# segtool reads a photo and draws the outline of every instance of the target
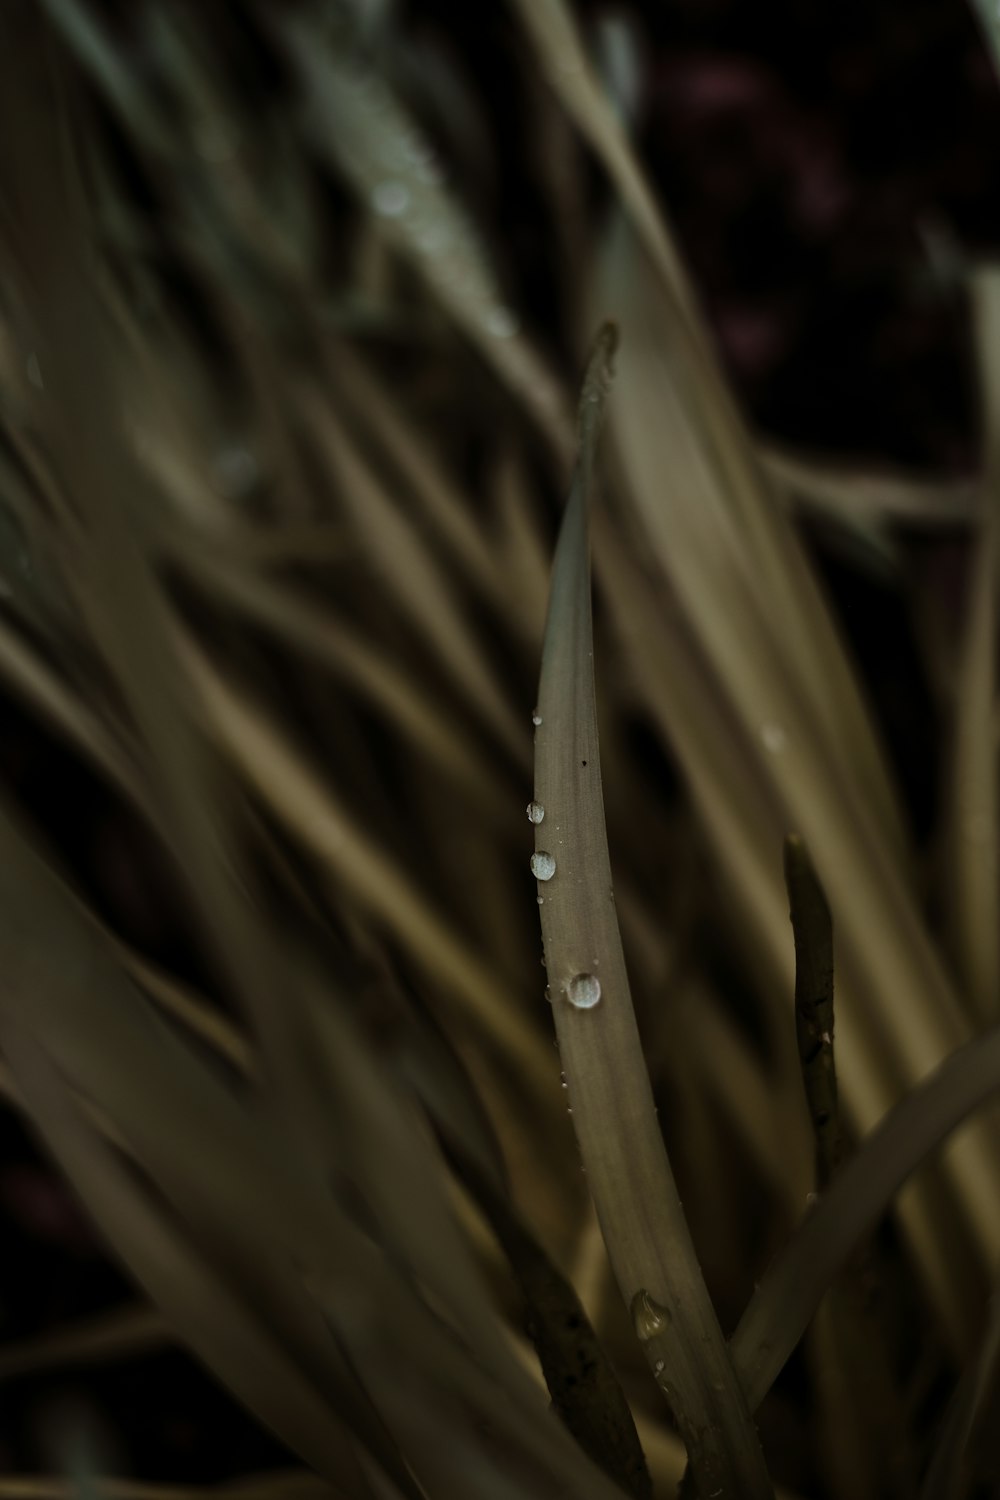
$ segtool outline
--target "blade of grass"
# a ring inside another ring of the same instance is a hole
[[[41,1336],[20,1340],[8,1340],[0,1344],[0,1381],[9,1381],[23,1376],[67,1367],[97,1365],[128,1358],[160,1348],[172,1342],[172,1332],[159,1309],[136,1303],[56,1328]]]
[[[777,492],[800,502],[808,512],[850,525],[855,522],[901,525],[922,529],[962,529],[979,525],[983,514],[981,487],[977,480],[927,480],[886,473],[870,473],[812,459],[765,441],[757,447],[762,465]]]
[[[19,1081],[48,1146],[73,1181],[86,1204],[134,1276],[162,1308],[187,1343],[250,1409],[333,1485],[338,1495],[364,1500],[366,1492],[347,1432],[318,1392],[310,1386],[280,1348],[233,1295],[223,1279],[213,1274],[171,1228],[168,1217],[143,1196],[82,1112],[58,1083],[55,1070],[32,1040],[5,1021],[3,1029],[4,1048],[16,1064]]]
[[[413,264],[437,299],[538,424],[557,456],[569,464],[571,427],[562,389],[540,354],[521,331],[518,318],[502,297],[494,269],[470,218],[444,184],[442,167],[416,123],[381,77],[338,52],[300,12],[267,19],[298,75],[304,102],[304,128],[376,218],[388,241]]]
[[[321,857],[339,883],[347,884],[356,899],[390,929],[396,931],[460,1007],[460,1014],[480,1024],[540,1098],[548,1092],[554,1075],[538,1048],[534,1027],[520,1014],[515,999],[500,985],[484,959],[469,950],[385,852],[377,848],[275,724],[234,684],[227,682],[189,635],[177,637],[188,671],[205,704],[213,733],[250,783],[300,841]]]
[[[913,1090],[885,1117],[843,1169],[762,1278],[731,1340],[732,1356],[751,1410],[756,1410],[802,1336],[826,1288],[877,1223],[904,1182],[945,1139],[1000,1088],[1000,1029],[995,1029],[955,1051],[928,1079]]]
[[[950,1403],[920,1493],[920,1500],[961,1500],[968,1487],[964,1467],[967,1451],[978,1420],[988,1399],[995,1389],[1000,1360],[1000,1292],[994,1289],[986,1316],[986,1323],[979,1349],[964,1371]]]
[[[643,402],[620,402],[623,411],[633,405],[646,437],[669,430],[667,463],[655,460],[656,486],[639,485],[651,520],[662,510],[662,478],[687,467],[692,501],[697,508],[722,502],[732,527],[740,532],[739,546],[765,595],[789,660],[797,668],[799,689],[818,721],[851,750],[847,763],[866,793],[869,810],[896,847],[905,844],[897,800],[855,684],[817,586],[794,535],[768,493],[754,449],[719,370],[671,235],[620,121],[588,61],[573,15],[564,0],[513,0],[544,69],[566,109],[607,169],[642,247],[626,276],[635,305],[643,304],[635,329],[629,326],[621,298],[601,288],[599,314],[617,319],[630,349],[638,350],[647,332],[643,321],[659,301],[669,316],[656,330],[663,342],[662,357],[678,363],[684,402],[703,428],[705,447],[693,464],[679,459],[688,449],[689,437],[665,419],[664,391],[650,378],[645,393],[655,412],[638,414]],[[722,493],[704,493],[704,480],[714,470]],[[654,271],[660,287],[651,297],[647,277]],[[624,219],[617,215],[620,240],[627,240]],[[626,460],[635,441],[625,440]],[[647,445],[640,433],[638,451]]]
[[[704,411],[687,369],[675,311],[667,309],[637,258],[620,243],[609,265],[609,300],[624,310],[632,340],[615,401],[623,466],[629,469],[656,565],[662,570],[705,657],[712,680],[783,808],[784,825],[798,828],[813,851],[821,879],[838,912],[842,952],[851,959],[853,982],[840,996],[846,1078],[858,1058],[883,1098],[883,1109],[969,1035],[963,1009],[930,937],[912,889],[912,867],[877,789],[874,762],[845,731],[825,670],[816,668],[807,690],[802,663],[791,658],[786,641],[807,628],[804,615],[791,614],[783,631],[763,574],[754,565],[739,517],[730,513],[730,481],[716,457],[713,411]],[[962,1224],[975,1239],[983,1262],[992,1265],[1000,1239],[1000,1161],[992,1135],[979,1125],[965,1135],[943,1164]],[[862,1030],[878,1041],[864,1059]]]
[[[947,800],[945,893],[949,927],[959,971],[973,1015],[982,1025],[995,1021],[1000,1013],[1000,857],[997,850],[1000,821],[997,786],[998,761],[992,728],[997,694],[998,568],[998,531],[1000,527],[1000,270],[980,271],[975,284],[975,313],[987,449],[984,465],[984,520],[975,542],[958,675],[951,775]]]
[[[108,1500],[331,1500],[340,1492],[319,1476],[300,1470],[288,1470],[225,1481],[217,1485],[179,1485],[103,1475],[93,1477],[94,1492]],[[60,1476],[31,1474],[17,1475],[0,1474],[0,1500],[79,1500],[79,1486],[77,1481]]]
[[[795,945],[795,1016],[796,1036],[815,1143],[817,1184],[822,1191],[835,1173],[839,1154],[839,1120],[833,1044],[834,1016],[834,980],[833,929],[828,904],[804,845],[796,836],[789,836],[785,843],[785,873]]]
[[[462,1151],[452,1152],[459,1174],[488,1220],[510,1265],[528,1308],[528,1329],[556,1412],[582,1448],[622,1490],[640,1500],[652,1500],[652,1485],[635,1423],[613,1367],[597,1337],[575,1291],[519,1217],[506,1194],[487,1181]]]
[[[580,408],[580,455],[554,561],[539,688],[535,753],[535,800],[545,811],[536,829],[535,873],[539,878],[540,914],[556,1029],[580,1149],[614,1271],[657,1382],[670,1401],[682,1433],[701,1496],[773,1495],[757,1439],[699,1268],[657,1122],[630,995],[614,906],[600,777],[593,665],[587,516],[594,479],[595,449],[610,371],[614,334],[607,328],[601,333],[587,373]]]
[[[674,751],[714,851],[728,897],[728,918],[744,937],[744,950],[757,975],[775,1070],[771,1087],[782,1108],[782,1139],[802,1140],[802,1091],[796,1044],[783,996],[792,994],[794,978],[788,931],[788,903],[775,854],[788,823],[757,763],[750,757],[704,661],[672,609],[664,609],[661,591],[647,575],[644,552],[627,552],[618,527],[603,526],[595,557],[604,579],[606,596],[624,638],[625,658],[645,665],[636,690]],[[856,975],[841,961],[841,1011],[850,1010],[855,1024],[840,1031],[841,1085],[858,1134],[872,1130],[898,1096],[882,1039],[871,1023]],[[940,1233],[941,1207],[924,1192],[901,1194],[899,1212],[935,1305],[956,1348],[961,1348],[972,1316]]]

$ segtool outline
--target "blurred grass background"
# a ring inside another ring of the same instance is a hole
[[[418,1244],[416,1166],[403,1168],[395,1109],[418,1138],[421,1171],[448,1181],[458,1236],[489,1286],[489,1306],[535,1384],[515,1230],[491,1225],[461,1152],[498,1181],[501,1152],[510,1201],[576,1289],[635,1412],[658,1494],[679,1464],[668,1411],[644,1368],[589,1206],[544,996],[526,806],[548,575],[568,480],[581,361],[598,322],[617,318],[623,334],[604,497],[595,515],[595,638],[604,786],[615,888],[635,1004],[659,1115],[708,1287],[728,1335],[813,1191],[813,1148],[795,1048],[790,927],[782,888],[782,834],[802,831],[826,885],[839,942],[845,1133],[859,1137],[955,1046],[997,1019],[993,376],[1000,98],[987,44],[962,5],[577,5],[572,9],[623,139],[665,211],[694,296],[667,274],[618,184],[573,122],[578,63],[560,70],[532,24],[548,7],[297,0],[290,3],[8,3],[0,20],[0,734],[9,997],[0,1034],[0,1470],[13,1497],[77,1467],[174,1486],[278,1473],[303,1458],[271,1407],[275,1383],[252,1414],[182,1348],[202,1311],[159,1314],[118,1267],[139,1231],[115,1219],[94,1164],[69,1166],[71,1132],[108,1126],[130,1190],[163,1197],[199,1263],[236,1287],[281,1343],[297,1295],[237,1253],[243,1225],[208,1227],[199,1195],[266,1145],[198,1161],[198,1126],[217,1116],[260,1130],[279,1165],[261,1166],[259,1215],[270,1183],[333,1182],[338,1211],[450,1328],[432,1231]],[[901,1216],[888,1218],[756,1419],[778,1485],[801,1495],[915,1495],[958,1373],[974,1349],[1000,1247],[1000,1145],[992,1122],[920,1176]],[[420,1409],[378,1340],[361,1380],[429,1494],[582,1493],[515,1467],[492,1489],[457,1431],[468,1415],[427,1398],[441,1432],[457,1434],[452,1467],[406,1427]],[[92,1001],[106,968],[127,976],[135,1006],[162,1008],[179,1051],[176,1070],[133,1052],[120,1011]],[[326,1312],[356,1366],[368,1288],[343,1271]],[[44,851],[100,926],[100,960],[74,925],[74,907],[28,872],[29,841]],[[287,1346],[334,1410],[340,1378],[302,1327]],[[148,1140],[138,1101],[117,1096],[128,1067],[165,1110]],[[984,1494],[997,1471],[982,1416],[969,1471]],[[342,1481],[344,1494],[395,1494],[385,1466]],[[451,1241],[439,1247],[442,1282],[463,1258]]]

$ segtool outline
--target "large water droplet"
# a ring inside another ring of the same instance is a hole
[[[543,806],[536,802],[530,802],[527,807],[527,817],[530,823],[537,825],[542,823],[545,815],[545,810]]]
[[[387,181],[378,184],[372,194],[372,205],[378,214],[385,217],[398,217],[406,211],[410,202],[410,192],[403,183],[396,181]]]
[[[566,987],[567,998],[574,1007],[582,1009],[591,1008],[597,1005],[601,997],[601,983],[595,975],[588,973],[577,973],[568,983]]]
[[[671,1321],[668,1310],[653,1299],[645,1289],[640,1289],[634,1296],[631,1303],[631,1312],[634,1330],[640,1341],[645,1342],[666,1331]]]
[[[554,876],[556,868],[556,861],[550,853],[541,850],[532,855],[530,862],[530,868],[537,880],[548,881]]]
[[[766,723],[761,727],[760,737],[765,749],[772,754],[780,754],[787,744],[787,733],[778,723]]]
[[[536,707],[532,714],[532,722],[536,727],[541,725],[543,721]]]

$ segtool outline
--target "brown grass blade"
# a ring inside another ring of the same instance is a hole
[[[631,1000],[613,898],[601,786],[593,671],[587,514],[594,480],[595,448],[610,372],[614,332],[603,330],[588,369],[580,409],[580,456],[555,558],[538,696],[534,801],[542,808],[532,866],[538,882],[543,938],[555,1023],[577,1138],[614,1271],[648,1361],[677,1418],[701,1495],[769,1495],[774,1492],[698,1265],[658,1126]]]

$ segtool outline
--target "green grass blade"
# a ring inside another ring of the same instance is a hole
[[[657,1122],[630,994],[614,902],[601,785],[592,648],[588,512],[594,480],[595,449],[610,373],[614,334],[603,330],[587,372],[580,409],[580,455],[554,561],[536,713],[535,801],[543,811],[533,860],[555,1024],[581,1154],[619,1288],[633,1312],[644,1353],[678,1420],[701,1495],[750,1496],[773,1495],[760,1449],[700,1271]]]

